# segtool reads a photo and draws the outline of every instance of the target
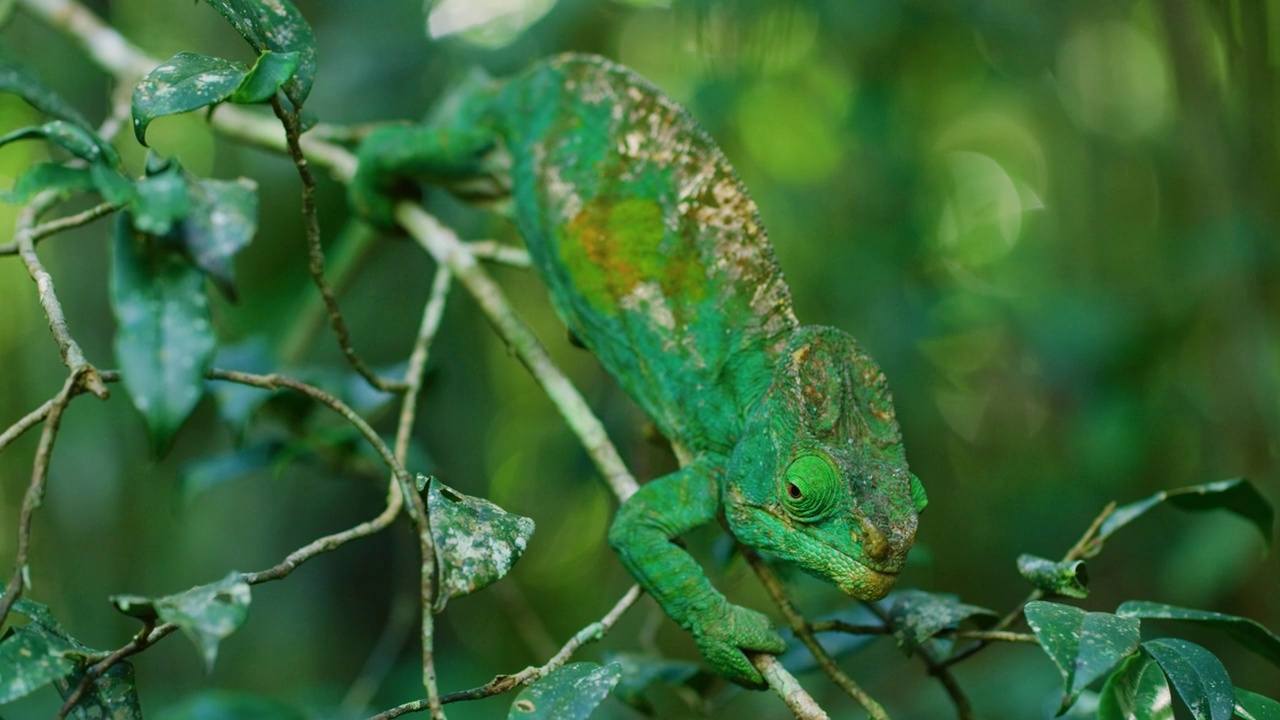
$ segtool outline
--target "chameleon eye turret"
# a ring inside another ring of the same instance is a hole
[[[690,632],[710,667],[734,682],[757,689],[765,684],[745,653],[780,653],[786,646],[765,615],[727,602],[673,538],[724,515],[737,540],[797,564],[856,598],[879,598],[890,590],[914,537],[918,512],[925,503],[923,489],[908,471],[884,375],[850,337],[837,329],[800,327],[755,205],[718,147],[683,108],[632,72],[597,56],[565,55],[538,64],[517,77],[467,93],[442,124],[426,127],[388,127],[362,144],[352,190],[352,204],[372,221],[388,223],[406,180],[440,184],[469,202],[496,201],[511,214],[560,317],[673,444],[682,468],[646,484],[620,507],[608,537],[624,565],[675,622]]]
[[[784,488],[781,502],[791,516],[802,522],[819,522],[840,507],[840,495],[846,492],[844,484],[832,462],[827,458],[819,455],[805,454],[792,462],[783,476]]]

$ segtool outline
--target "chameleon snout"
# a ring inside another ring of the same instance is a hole
[[[867,558],[879,564],[883,564],[891,558],[892,548],[887,536],[866,517],[859,516],[858,520],[861,527],[861,537],[855,532],[855,541],[860,543]]]

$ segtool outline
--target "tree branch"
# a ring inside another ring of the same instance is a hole
[[[768,593],[782,612],[793,632],[809,650],[819,665],[834,683],[866,710],[872,720],[889,720],[882,706],[841,669],[816,639],[804,617],[795,609],[776,575],[755,550],[744,546],[739,546],[742,554],[759,578]]]
[[[480,699],[507,692],[518,687],[532,683],[548,675],[565,664],[573,653],[588,643],[600,640],[640,596],[642,591],[638,585],[633,585],[605,616],[579,631],[545,664],[537,667],[531,666],[515,674],[497,676],[483,686],[442,695],[441,702],[446,703]],[[387,720],[427,709],[427,700],[417,700],[393,708],[373,716],[368,720]]]

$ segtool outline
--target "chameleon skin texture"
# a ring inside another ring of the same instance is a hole
[[[499,200],[516,223],[560,317],[671,441],[682,469],[645,485],[620,508],[608,536],[624,564],[672,619],[690,632],[713,669],[747,688],[764,684],[742,651],[781,653],[785,646],[763,614],[728,603],[673,538],[722,516],[737,540],[798,565],[857,599],[878,599],[890,590],[914,540],[918,514],[926,502],[922,486],[909,472],[885,377],[869,356],[842,330],[800,326],[754,203],[718,148],[686,111],[627,68],[595,56],[567,55],[550,59],[505,82],[471,87],[442,126],[380,129],[363,144],[351,195],[355,208],[376,222],[390,223],[391,197],[404,196],[407,180],[440,184],[471,200]]]

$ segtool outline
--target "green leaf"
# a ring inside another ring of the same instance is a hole
[[[1097,720],[1174,720],[1170,689],[1159,664],[1149,656],[1140,653],[1132,656],[1114,673],[1107,680],[1101,692]]]
[[[228,99],[243,82],[248,72],[242,65],[223,59],[190,52],[182,52],[154,69],[135,86],[132,97],[132,112],[135,135],[140,144],[146,145],[145,135],[147,127],[155,118],[187,112],[220,103]]]
[[[591,715],[618,682],[622,671],[617,663],[604,666],[588,662],[576,662],[567,664],[525,689],[515,698],[508,715],[508,720],[583,720]]]
[[[1188,641],[1176,638],[1160,638],[1142,643],[1142,648],[1159,663],[1165,674],[1175,687],[1196,720],[1228,720],[1234,714],[1235,702],[1234,689],[1226,670],[1216,656],[1204,648]]]
[[[132,664],[125,660],[113,665],[91,683],[74,707],[75,717],[85,720],[109,719],[114,720],[142,720],[143,716],[140,708]],[[55,686],[65,700],[78,688],[86,674],[78,670],[56,681]]]
[[[155,617],[164,622],[174,623],[186,633],[201,652],[207,670],[211,670],[215,661],[219,643],[242,625],[246,617],[251,599],[250,586],[244,581],[241,573],[233,571],[220,581],[196,587],[181,593],[158,598],[124,595],[112,597],[111,601],[123,613],[139,618]]]
[[[13,204],[23,204],[39,193],[46,190],[55,190],[64,194],[80,191],[92,190],[95,186],[89,170],[85,168],[70,167],[54,163],[40,163],[31,167],[19,177],[10,192],[0,192],[0,199]]]
[[[267,51],[260,55],[254,66],[230,98],[231,102],[239,104],[255,104],[270,101],[281,88],[293,77],[299,67],[300,55],[296,52],[279,53]]]
[[[88,129],[75,123],[61,120],[54,120],[39,126],[33,126],[17,130],[0,137],[0,147],[19,140],[42,139],[60,147],[76,157],[93,163],[102,162],[112,165],[118,164],[118,155],[112,147],[104,142]]]
[[[1253,483],[1243,477],[1159,492],[1142,500],[1117,508],[1103,523],[1098,532],[1098,539],[1103,541],[1117,530],[1131,522],[1162,502],[1167,501],[1180,509],[1196,511],[1220,509],[1227,510],[1253,523],[1262,534],[1268,546],[1272,544],[1272,531],[1274,520],[1274,509]]]
[[[0,93],[9,93],[19,96],[31,106],[46,115],[87,128],[91,125],[76,109],[56,93],[42,84],[39,80],[16,65],[0,60]]]
[[[977,615],[995,617],[996,613],[985,608],[961,603],[955,596],[930,593],[918,590],[905,590],[895,594],[893,603],[888,612],[889,622],[895,639],[901,648],[909,654],[926,640],[942,630],[956,625],[964,620]]]
[[[618,664],[620,671],[620,680],[615,691],[615,697],[624,703],[650,716],[654,716],[653,707],[643,695],[653,685],[660,683],[671,686],[678,686],[686,683],[703,670],[695,663],[633,653],[607,653],[606,657],[608,664]]]
[[[1220,613],[1180,607],[1148,601],[1128,601],[1119,606],[1116,611],[1118,615],[1145,619],[1156,619],[1195,623],[1225,632],[1240,644],[1280,667],[1280,637],[1252,619]]]
[[[178,164],[174,163],[162,170],[142,179],[135,184],[136,193],[131,208],[134,228],[140,232],[158,236],[170,234],[176,224],[186,217],[190,207],[189,183]]]
[[[44,628],[25,626],[14,629],[0,644],[0,705],[25,696],[71,673],[78,666],[69,656],[79,653],[78,649],[71,643]]]
[[[204,375],[212,361],[216,343],[211,323],[202,273],[185,261],[180,254],[162,246],[155,238],[132,232],[130,213],[124,212],[116,219],[110,299],[117,326],[114,346],[127,392],[148,426],[153,449],[158,455],[167,449],[175,434],[200,399],[204,390]]]
[[[133,202],[137,195],[134,180],[123,175],[114,168],[101,163],[95,163],[88,168],[95,187],[104,200],[114,205],[122,207]]]
[[[301,106],[309,94],[315,76],[316,50],[314,36],[307,21],[289,0],[277,0],[267,3],[256,0],[206,0],[210,6],[220,13],[253,48],[256,52],[297,53],[297,69],[282,89],[295,107]]]
[[[1088,577],[1084,561],[1058,562],[1027,554],[1018,556],[1017,563],[1018,572],[1035,587],[1050,594],[1082,599],[1088,596]]]
[[[190,184],[191,207],[183,227],[183,241],[188,254],[196,265],[208,275],[225,295],[234,299],[233,280],[233,257],[251,241],[256,231],[258,208],[257,185],[252,180],[241,178],[233,181],[211,180],[199,180]]]
[[[489,501],[460,493],[431,477],[427,481],[427,500],[430,524],[436,547],[437,595],[433,602],[433,611],[441,612],[448,600],[483,588],[503,577],[523,553],[534,530],[534,520],[509,513]]]
[[[1051,602],[1036,601],[1026,604],[1025,611],[1027,621],[1045,651],[1059,668],[1064,680],[1065,692],[1062,709],[1068,708],[1088,685],[1104,676],[1137,650],[1140,638],[1138,620],[1105,613],[1088,612],[1071,606]]]
[[[1234,688],[1236,701],[1235,712],[1237,716],[1249,720],[1280,720],[1280,703],[1264,696],[1237,687]]]

